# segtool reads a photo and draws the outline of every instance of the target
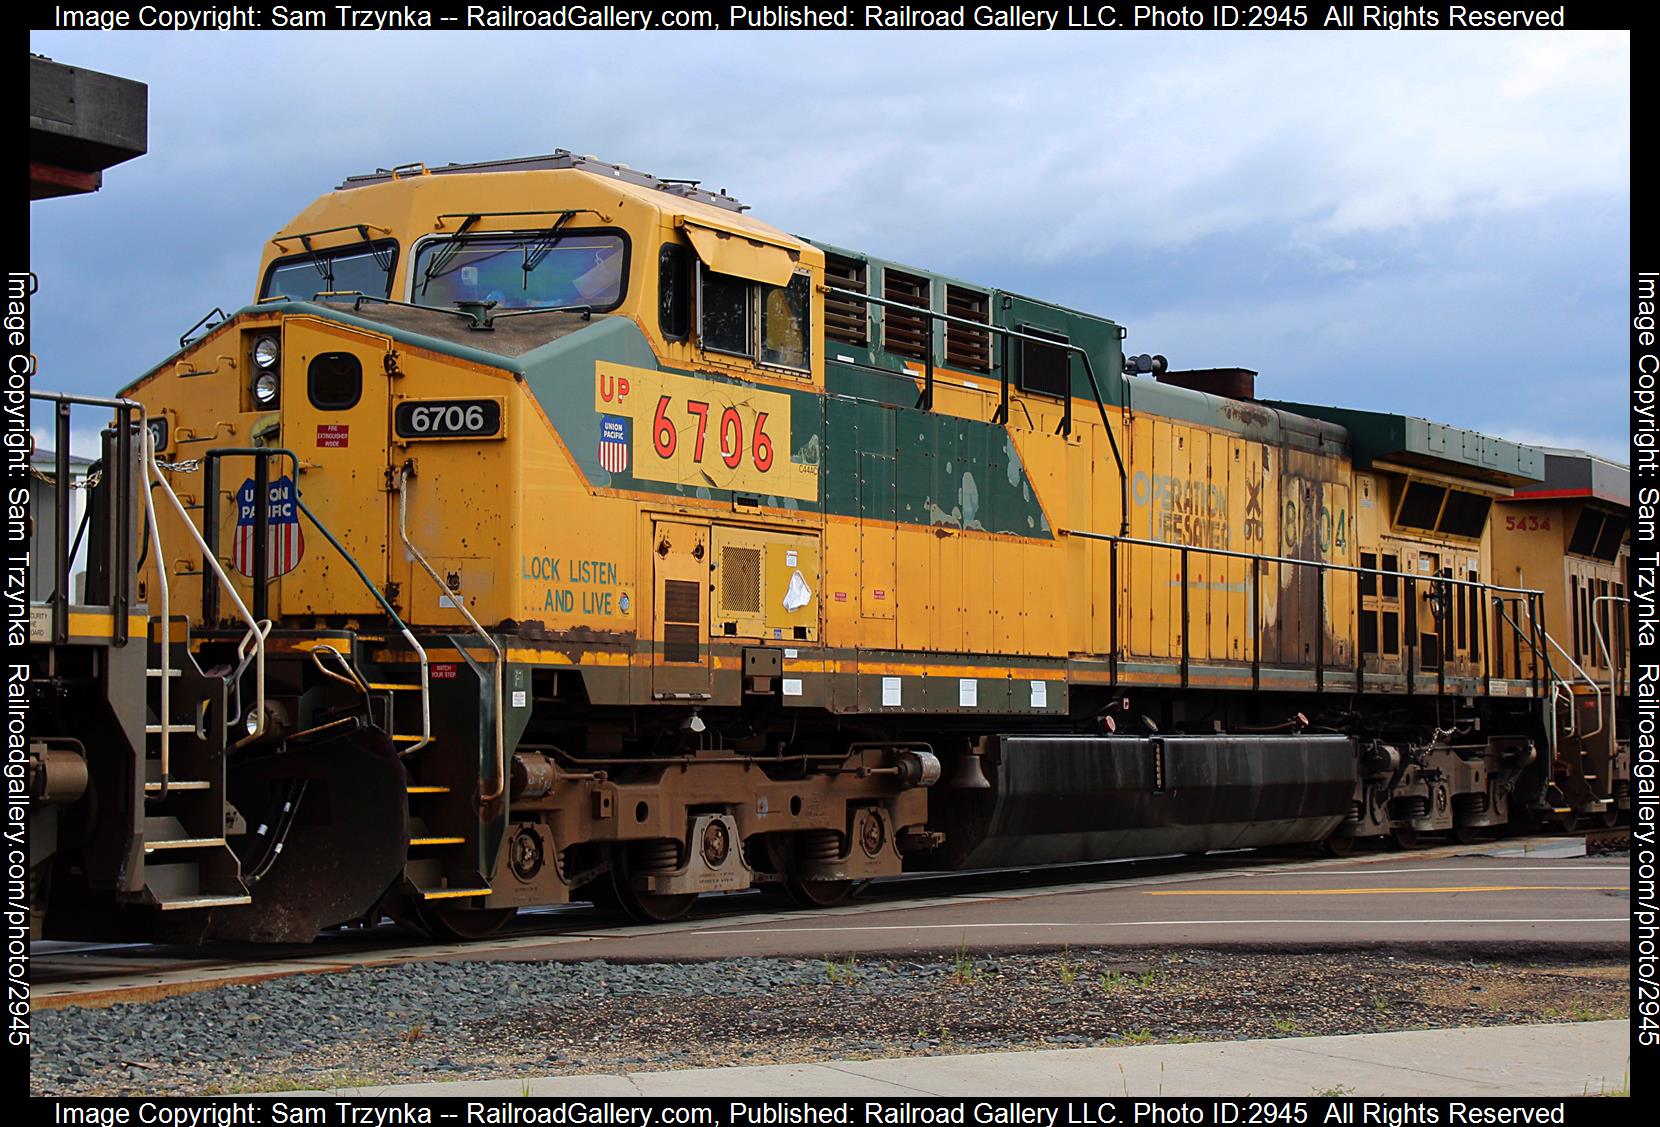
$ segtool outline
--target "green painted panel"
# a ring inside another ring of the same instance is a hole
[[[1365,466],[1378,459],[1427,463],[1452,473],[1475,471],[1475,476],[1518,482],[1544,480],[1544,451],[1529,446],[1411,416],[1291,402],[1265,401],[1272,407],[1338,424],[1348,429],[1353,439],[1353,453],[1358,465]]]

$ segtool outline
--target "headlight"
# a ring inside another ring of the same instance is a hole
[[[256,377],[252,388],[254,400],[262,407],[269,407],[275,405],[279,391],[279,383],[275,372],[263,372]]]
[[[280,352],[278,340],[275,336],[262,336],[255,342],[252,352],[253,359],[257,367],[261,369],[272,369],[276,364],[279,358]]]
[[[249,709],[245,719],[245,728],[248,735],[252,737],[260,728],[260,722],[261,718],[257,706]]]

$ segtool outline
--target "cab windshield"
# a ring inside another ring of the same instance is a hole
[[[319,293],[357,292],[382,297],[389,296],[397,248],[396,243],[388,241],[371,245],[363,244],[290,257],[277,261],[269,270],[260,295],[262,299],[282,296],[297,300],[309,300]]]
[[[549,238],[546,234],[472,237],[426,242],[416,252],[412,299],[417,304],[451,309],[457,301],[494,301],[499,308],[585,307],[597,311],[612,309],[622,301],[627,249],[622,235],[572,233]]]

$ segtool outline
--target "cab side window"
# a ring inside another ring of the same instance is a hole
[[[660,330],[666,339],[680,341],[687,340],[691,329],[691,254],[686,246],[666,242],[661,248],[659,276],[659,318]]]
[[[700,334],[704,350],[749,357],[753,356],[751,333],[752,285],[742,279],[715,273],[706,268],[702,271]]]
[[[703,350],[747,358],[766,366],[804,372],[811,367],[811,287],[808,273],[795,273],[786,285],[776,286],[721,274],[702,266],[699,272],[699,340]]]

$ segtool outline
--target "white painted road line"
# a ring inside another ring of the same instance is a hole
[[[1451,924],[1455,925],[1564,924],[1630,924],[1630,916],[1599,918],[1451,918],[1347,920],[1341,919],[1258,919],[1250,918],[1145,920],[1125,921],[1033,922],[995,922],[935,924],[868,925],[833,927],[769,928],[762,933],[743,929],[723,929],[704,931],[704,935],[720,935],[889,931],[956,930],[1008,928],[1091,928],[1114,927],[1281,925],[1339,925],[1353,927],[1375,928],[1381,925]]]

